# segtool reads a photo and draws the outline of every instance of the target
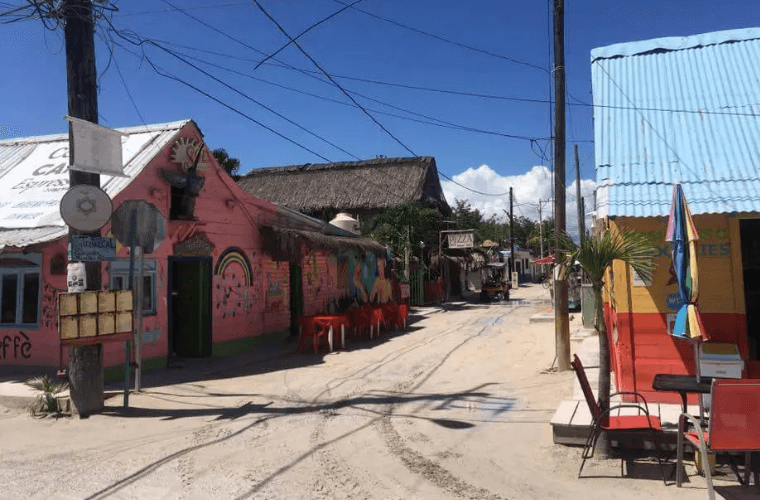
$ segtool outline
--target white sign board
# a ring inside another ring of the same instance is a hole
[[[53,136],[49,139],[44,136],[35,142],[21,140],[17,143],[7,144],[0,142],[0,210],[0,228],[30,228],[48,226],[65,226],[59,210],[60,201],[69,188],[69,142],[67,136]],[[159,132],[137,132],[119,139],[123,150],[123,158],[127,164],[139,153],[155,140]],[[110,188],[110,183],[104,179],[100,179],[105,191],[113,198],[119,192]],[[124,186],[122,182],[116,186]],[[136,170],[132,175],[140,172]]]
[[[472,248],[474,245],[474,235],[471,231],[466,233],[448,233],[448,248]]]
[[[125,176],[123,172],[122,151],[122,136],[127,134],[80,119],[72,117],[65,117],[71,124],[73,148],[73,170],[113,176]]]

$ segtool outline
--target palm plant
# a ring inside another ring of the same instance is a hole
[[[33,415],[39,414],[60,413],[58,402],[55,396],[68,389],[68,384],[55,382],[47,375],[33,378],[23,383],[29,387],[40,392],[35,401],[30,407],[30,413]]]
[[[591,237],[585,237],[580,245],[576,245],[566,234],[560,238],[558,243],[563,250],[564,256],[561,262],[561,276],[564,280],[575,261],[579,263],[592,285],[596,304],[595,328],[599,339],[599,372],[598,399],[604,412],[608,407],[610,392],[610,350],[604,318],[602,295],[605,274],[616,259],[629,265],[646,281],[650,281],[654,268],[652,260],[651,243],[643,233],[627,229],[615,230],[608,229]]]

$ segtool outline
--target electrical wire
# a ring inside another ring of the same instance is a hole
[[[438,170],[438,174],[453,183],[465,189],[474,193],[486,196],[501,197],[509,195],[509,191],[503,193],[495,194],[482,192],[468,187],[456,181],[455,180],[439,171]]]
[[[267,61],[275,56],[295,41],[316,27],[341,13],[351,7],[365,0],[355,0],[353,3],[346,5],[342,8],[317,22],[311,25],[294,37],[294,39],[285,44],[271,54],[267,56],[258,63],[254,69],[254,71]]]
[[[114,42],[119,47],[136,57],[146,61],[159,75],[183,84],[189,87],[230,110],[248,119],[288,141],[315,155],[329,164],[334,163],[333,161],[315,152],[252,118],[241,111],[176,76],[171,74],[156,64],[145,54],[141,55],[137,54],[118,43]],[[348,170],[348,172],[356,178],[369,184],[403,201],[409,201],[398,193],[387,189],[384,185],[375,182],[363,176],[356,172]],[[354,193],[346,186],[339,186],[349,195]],[[134,44],[134,41],[129,42]]]
[[[547,138],[529,137],[461,125],[399,107],[355,91],[349,89],[348,93],[394,109],[440,123],[431,123],[373,109],[367,108],[373,112],[422,123],[484,134],[501,136],[502,137],[530,141],[551,140]],[[182,52],[185,57],[205,64],[264,83],[293,91],[299,93],[346,106],[357,107],[356,105],[293,88],[244,73]],[[153,38],[152,40],[165,44],[217,55],[226,55],[224,54],[200,49]],[[314,77],[314,72],[297,68],[291,66],[287,68],[301,72],[305,72],[307,76]],[[318,81],[329,84],[331,82],[315,77]],[[245,58],[234,58],[249,61],[253,60]]]
[[[189,6],[183,8],[186,10],[195,10],[219,8],[223,8],[227,7],[236,6],[248,5],[251,3],[247,1],[243,2],[233,2],[222,4],[212,4]],[[161,14],[171,12],[168,8],[163,10],[144,11],[132,12],[119,12],[119,17],[133,16],[151,14]]]
[[[255,4],[276,27],[298,48],[301,53],[333,83],[353,102],[359,107],[361,111],[365,114],[388,135],[396,142],[400,145],[413,156],[417,157],[418,155],[392,133],[384,126],[371,114],[365,109],[339,84],[333,79],[327,71],[323,69],[315,59],[290,35],[287,32],[279,23],[261,4],[258,0],[252,0]]]
[[[422,30],[372,13],[357,7],[352,7],[352,9],[374,18],[414,32],[419,34],[463,48],[472,51],[488,55],[503,60],[548,72],[545,68],[522,60],[492,52],[469,45],[451,40],[435,34],[427,32]],[[342,5],[348,5],[340,0],[332,0]]]

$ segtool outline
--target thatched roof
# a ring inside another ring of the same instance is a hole
[[[372,240],[359,238],[327,235],[319,232],[278,227],[261,227],[263,250],[275,260],[283,261],[300,262],[303,256],[303,250],[322,250],[340,253],[349,250],[356,250],[363,253],[372,252],[379,256],[386,256],[386,247]]]
[[[427,207],[436,209],[447,215],[451,210],[445,199],[439,180],[434,157],[416,157],[411,158],[378,158],[371,160],[255,169],[237,181],[240,187],[254,196],[305,213],[316,213],[328,210],[353,212],[358,211],[378,211],[394,207],[410,201],[416,201]]]

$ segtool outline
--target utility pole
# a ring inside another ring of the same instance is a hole
[[[555,93],[554,134],[555,146],[554,150],[555,176],[554,180],[555,214],[555,241],[566,229],[565,196],[565,87],[564,36],[564,0],[554,0],[553,16],[554,34],[554,77]],[[559,371],[565,371],[571,369],[570,360],[570,351],[567,280],[555,279],[555,325],[556,353]],[[555,243],[555,265],[562,261],[562,252],[558,239]]]
[[[64,33],[66,58],[68,100],[68,115],[98,124],[97,85],[93,14],[91,0],[63,0],[62,9],[64,17]],[[103,408],[104,381],[102,344],[85,346],[72,346],[69,350],[68,376],[71,401],[82,419]],[[72,147],[72,125],[69,123],[69,179],[70,187],[82,184],[100,186],[100,176],[71,169],[75,164],[74,152]],[[99,290],[101,286],[100,262],[85,262],[86,290]],[[100,231],[92,232],[82,232],[69,228],[69,238],[74,235],[89,235],[100,236]]]
[[[579,241],[582,246],[585,235],[585,219],[583,205],[583,199],[581,196],[581,184],[579,160],[578,149],[577,143],[574,147],[575,173],[576,179],[576,192],[578,216]]]
[[[509,264],[510,270],[510,274],[509,278],[511,282],[512,276],[511,272],[514,272],[514,231],[513,208],[513,189],[511,186],[509,191],[510,197],[510,229],[509,233],[510,241],[510,260]]]
[[[539,221],[539,228],[540,250],[540,258],[543,258],[543,241],[542,228],[543,224],[542,223],[542,210],[541,201],[540,198],[538,203]]]

